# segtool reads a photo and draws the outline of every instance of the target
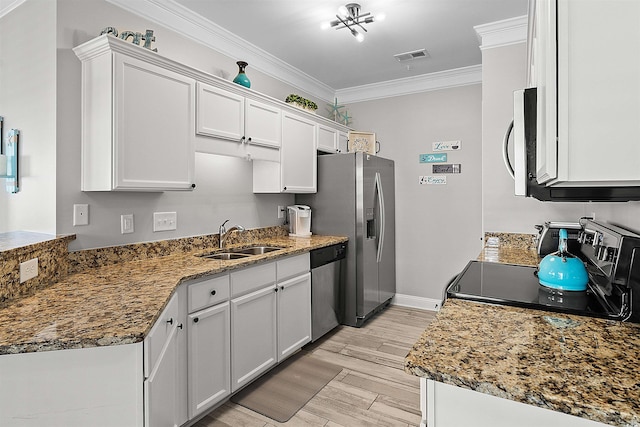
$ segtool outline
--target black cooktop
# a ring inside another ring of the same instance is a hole
[[[621,312],[620,303],[616,304],[616,296],[614,291],[609,297],[603,295],[590,283],[587,291],[562,291],[548,288],[539,284],[535,267],[479,261],[470,261],[465,268],[447,288],[447,298],[457,298],[483,302],[561,312],[620,320],[625,317]]]

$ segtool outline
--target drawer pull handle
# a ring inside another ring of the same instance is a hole
[[[216,290],[212,290],[211,293],[212,296],[215,296],[216,294]]]
[[[173,318],[169,318],[171,319],[167,320],[167,323],[172,325],[173,323]]]
[[[177,328],[182,329],[183,329],[183,324],[181,324],[183,323],[179,324],[178,323]]]
[[[199,319],[198,317],[197,317],[193,319],[194,323],[198,323]]]

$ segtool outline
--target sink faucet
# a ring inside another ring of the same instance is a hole
[[[241,225],[236,225],[232,227],[228,230],[226,230],[225,225],[229,220],[226,220],[220,225],[219,230],[219,248],[223,248],[227,237],[231,232],[236,231],[242,232],[245,231],[244,227],[240,226]]]

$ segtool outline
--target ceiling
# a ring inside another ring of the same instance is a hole
[[[328,0],[173,0],[178,4],[231,32],[245,41],[265,51],[335,90],[382,82],[481,64],[481,54],[478,37],[473,27],[527,14],[527,0],[360,0],[361,12],[383,13],[387,16],[383,21],[366,24],[365,40],[360,43],[345,29],[321,29],[321,23],[336,19],[337,8],[349,1]],[[392,55],[425,48],[430,57],[401,63]]]

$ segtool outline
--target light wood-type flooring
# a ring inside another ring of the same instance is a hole
[[[435,316],[434,312],[395,306],[391,306],[358,328],[340,326],[315,343],[306,346],[302,351],[307,351],[313,357],[341,366],[343,370],[286,423],[280,423],[229,401],[208,414],[193,426],[200,427],[272,427],[276,426],[305,427],[317,426],[334,427],[397,426],[401,427],[416,426],[420,424],[419,399],[419,379],[403,372],[403,360],[411,347]]]

